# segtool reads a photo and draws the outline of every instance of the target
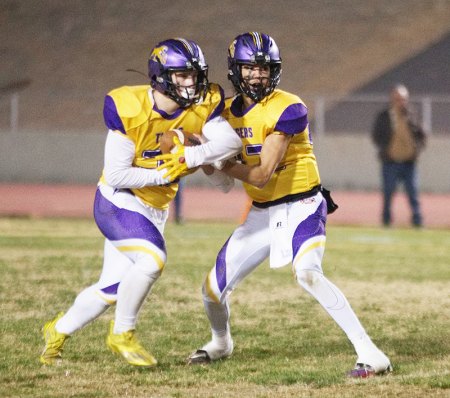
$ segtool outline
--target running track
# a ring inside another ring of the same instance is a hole
[[[13,217],[27,217],[34,218],[57,217],[92,218],[92,204],[95,192],[95,185],[60,185],[18,184],[0,184],[0,216]],[[183,216],[185,221],[196,220],[203,220],[239,222],[245,210],[247,201],[244,191],[237,188],[226,195],[214,189],[190,187],[186,186],[183,192]],[[379,193],[373,192],[347,192],[337,191],[332,193],[334,199],[339,205],[339,209],[333,214],[329,216],[329,224],[342,225],[353,225],[378,226],[381,206],[381,197]],[[450,195],[440,194],[425,194],[421,196],[425,228],[450,228]],[[399,192],[394,200],[393,213],[395,217],[394,226],[409,226],[410,213],[407,201],[403,193]]]

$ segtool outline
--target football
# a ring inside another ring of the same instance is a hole
[[[161,153],[166,154],[171,152],[175,147],[174,138],[177,137],[181,143],[186,146],[191,146],[200,145],[201,143],[200,139],[192,133],[185,132],[178,129],[173,129],[175,130],[170,130],[164,133],[163,134],[160,139],[160,147]]]
[[[178,136],[179,142],[185,146],[191,146],[202,145],[200,139],[192,133],[186,132],[179,129],[174,129],[166,132],[161,136],[160,141],[160,149],[162,154],[166,154],[171,152],[175,152],[176,146],[174,142],[174,138]],[[198,170],[198,167],[191,169],[189,169],[184,173],[179,177],[183,177],[191,174]]]

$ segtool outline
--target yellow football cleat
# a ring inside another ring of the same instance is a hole
[[[44,349],[40,357],[40,362],[45,365],[53,365],[57,360],[61,359],[61,355],[65,341],[71,336],[57,332],[55,326],[57,322],[65,313],[60,312],[56,318],[52,320],[47,322],[42,329],[43,337],[46,344]]]
[[[135,336],[135,331],[131,330],[120,334],[113,334],[114,321],[111,321],[109,334],[106,341],[108,347],[115,353],[119,354],[130,364],[134,366],[149,367],[157,366],[157,360],[142,347]]]

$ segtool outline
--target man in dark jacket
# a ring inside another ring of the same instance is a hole
[[[379,151],[379,157],[382,163],[383,206],[382,221],[384,226],[389,226],[392,220],[391,213],[391,204],[398,182],[403,182],[409,201],[412,213],[412,225],[416,227],[422,227],[422,217],[418,195],[418,187],[416,165],[418,155],[425,145],[426,136],[421,126],[416,122],[408,105],[409,99],[408,89],[403,85],[397,85],[391,90],[390,107],[380,112],[375,121],[372,132],[372,138]]]

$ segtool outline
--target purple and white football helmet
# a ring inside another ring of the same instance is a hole
[[[228,78],[232,83],[236,91],[246,95],[256,102],[258,102],[268,95],[272,93],[279,83],[282,71],[280,53],[278,47],[273,38],[266,34],[255,32],[249,32],[237,36],[230,45],[228,51]],[[270,76],[268,85],[251,85],[241,77],[241,67],[243,64],[248,65],[270,66]]]
[[[204,98],[208,89],[208,66],[205,61],[204,55],[199,45],[192,41],[181,38],[176,38],[163,41],[157,44],[153,49],[149,58],[148,65],[148,73],[152,88],[173,99],[179,106],[184,108],[198,102]],[[180,87],[172,82],[172,73],[179,71],[197,71],[197,79],[194,92],[187,89],[179,93]]]

